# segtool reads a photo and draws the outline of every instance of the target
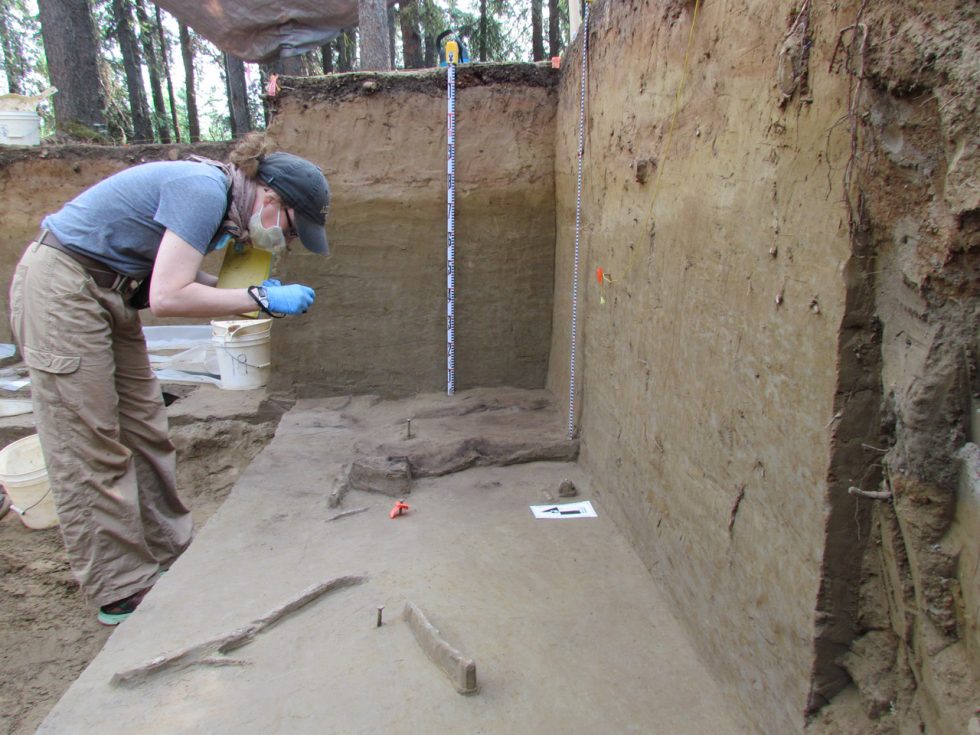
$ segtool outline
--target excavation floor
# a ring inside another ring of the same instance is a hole
[[[434,457],[466,456],[465,464],[533,458],[536,452],[561,453],[563,427],[543,393],[500,391],[383,402],[371,399],[299,401],[283,418],[273,441],[258,455],[188,551],[158,583],[135,614],[119,628],[42,724],[39,733],[253,733],[662,733],[674,735],[741,732],[737,719],[631,548],[605,514],[599,487],[573,463],[559,461],[477,467],[413,481],[406,514],[390,519],[394,498],[365,491],[340,492],[353,458],[407,457],[414,469]],[[350,575],[364,576],[363,583],[326,593],[232,651],[197,653],[191,665],[150,666],[157,659],[223,637],[267,614],[319,583]],[[428,658],[400,613],[409,600],[419,607],[449,644],[476,663],[479,692],[464,697]],[[599,517],[536,521],[528,506],[590,500]],[[568,478],[579,488],[578,498],[557,498],[559,484]],[[407,418],[413,418],[413,439],[405,439]],[[383,626],[377,627],[377,608],[383,606]]]

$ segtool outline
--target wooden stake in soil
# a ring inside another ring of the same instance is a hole
[[[408,602],[405,607],[403,617],[412,629],[418,643],[432,662],[448,676],[460,694],[472,694],[478,691],[475,662],[471,659],[467,658],[448,643],[428,620],[422,611],[414,603]]]

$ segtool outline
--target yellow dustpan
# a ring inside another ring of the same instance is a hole
[[[232,244],[227,247],[217,282],[217,288],[244,288],[255,285],[261,285],[263,281],[269,278],[273,256],[271,252],[245,245]],[[256,318],[260,312],[255,311],[245,314]]]

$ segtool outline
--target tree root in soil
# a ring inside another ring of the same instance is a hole
[[[143,665],[115,673],[109,683],[116,686],[136,687],[158,673],[185,669],[194,666],[244,666],[247,662],[225,657],[228,653],[246,645],[263,632],[322,596],[333,591],[365,582],[367,578],[363,576],[343,576],[308,588],[291,600],[273,610],[265,616],[227,634],[158,657]]]

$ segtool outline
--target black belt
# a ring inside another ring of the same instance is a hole
[[[126,296],[131,295],[140,286],[141,280],[117,273],[98,260],[71,250],[62,245],[50,230],[42,229],[35,241],[65,253],[81,265],[98,286],[118,292]]]

